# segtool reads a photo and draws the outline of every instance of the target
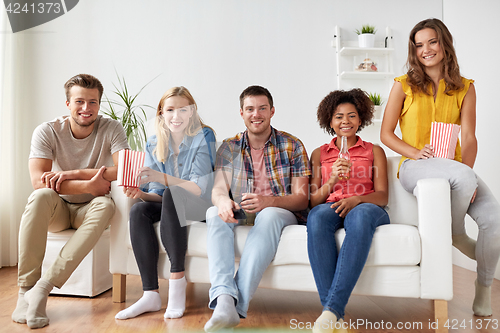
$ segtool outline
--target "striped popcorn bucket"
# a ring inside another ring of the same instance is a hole
[[[460,126],[455,124],[445,123],[433,122],[431,126],[431,135],[430,144],[434,150],[434,157],[445,158],[450,159],[454,159],[455,155],[455,151],[458,140],[458,136],[460,131]]]
[[[131,150],[124,150],[119,151],[119,159],[117,180],[118,182],[118,186],[135,187],[135,188],[139,187],[140,183],[138,172],[139,174],[139,169],[143,167],[145,158],[145,153]]]

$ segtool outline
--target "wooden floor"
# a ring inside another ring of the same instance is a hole
[[[159,281],[164,308],[159,312],[146,314],[134,319],[122,321],[113,319],[116,313],[135,302],[142,294],[140,280],[138,276],[128,276],[127,281],[127,299],[125,303],[111,303],[111,290],[92,299],[76,297],[51,296],[48,301],[47,312],[50,319],[50,325],[35,332],[69,332],[73,333],[86,332],[203,332],[203,327],[213,312],[207,308],[209,284],[189,284],[188,291],[187,309],[184,318],[164,320],[163,315],[166,305],[168,285],[166,280]],[[349,332],[434,332],[429,327],[432,323],[432,302],[427,300],[377,297],[352,296],[346,310],[346,321],[359,325]],[[234,331],[238,332],[311,332],[306,329],[301,329],[302,325],[312,324],[321,312],[322,308],[316,293],[300,292],[289,292],[263,289],[259,289],[251,303],[248,315]],[[454,267],[454,299],[448,303],[450,326],[456,327],[449,332],[500,332],[500,281],[494,280],[492,298],[494,315],[486,319],[473,316],[471,309],[473,294],[474,273],[459,267]],[[11,314],[16,304],[18,290],[16,283],[17,267],[0,268],[0,332],[16,333],[31,331],[27,326],[12,322]],[[404,325],[398,330],[397,324]]]

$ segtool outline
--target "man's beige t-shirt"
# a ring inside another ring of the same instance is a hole
[[[41,158],[53,160],[52,171],[65,171],[81,169],[98,169],[103,166],[114,166],[112,155],[116,152],[123,149],[129,149],[126,134],[120,122],[99,115],[96,120],[93,131],[89,136],[83,139],[76,139],[71,132],[70,125],[69,116],[63,116],[48,122],[43,123],[36,128],[33,133],[29,158]],[[79,195],[60,195],[63,199],[71,203],[84,203],[91,200],[95,197],[90,194],[83,194]]]

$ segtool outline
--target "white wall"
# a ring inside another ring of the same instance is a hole
[[[277,111],[273,124],[278,128],[289,131],[303,139],[309,151],[329,138],[319,135],[315,117],[316,108],[322,98],[336,86],[335,49],[331,47],[334,25],[341,26],[347,39],[356,39],[355,29],[368,22],[378,27],[377,39],[382,40],[386,25],[393,27],[396,48],[395,67],[400,75],[406,58],[406,36],[414,23],[429,16],[442,17],[441,1],[426,0],[427,5],[408,13],[408,2],[393,0],[374,5],[374,1],[357,1],[355,5],[348,2],[319,0],[311,2],[299,0],[250,1],[146,1],[139,7],[136,1],[103,1],[90,0],[83,2],[63,17],[25,32],[27,53],[26,64],[32,74],[27,90],[32,90],[33,98],[28,102],[30,106],[43,102],[43,112],[35,112],[32,126],[65,112],[61,87],[67,78],[79,72],[88,72],[100,77],[109,93],[115,80],[114,69],[125,77],[134,91],[159,74],[158,78],[144,91],[141,101],[155,106],[164,91],[171,86],[183,84],[190,89],[199,103],[200,111],[206,122],[215,128],[220,139],[232,135],[243,126],[238,114],[238,96],[246,86],[257,83],[269,88],[274,97]],[[388,9],[396,14],[388,18]]]
[[[500,52],[500,45],[491,38],[490,30],[494,25],[500,12],[500,2],[492,0],[474,2],[474,10],[470,11],[470,2],[463,0],[444,0],[444,21],[453,34],[460,67],[463,76],[474,79],[477,93],[477,136],[479,147],[475,167],[476,172],[489,186],[496,198],[500,200],[500,183],[498,179],[498,166],[500,161],[497,136],[498,126],[500,122],[500,106],[498,102],[498,86],[496,80],[500,75],[500,67],[495,65],[494,59]],[[469,259],[454,249],[454,260],[458,265],[475,270],[476,262]],[[466,225],[467,231],[472,237],[477,238],[477,225],[467,216]],[[500,280],[500,267],[497,267],[496,278]]]
[[[499,159],[493,146],[495,129],[499,114],[494,112],[494,60],[499,50],[488,41],[485,33],[495,20],[494,14],[499,12],[499,3],[493,0],[474,3],[474,13],[482,13],[476,17],[470,12],[470,5],[466,0],[414,1],[389,0],[369,1],[313,0],[264,0],[242,1],[218,0],[203,1],[189,0],[177,1],[81,0],[75,8],[60,18],[18,34],[22,35],[24,71],[23,98],[18,110],[31,116],[25,130],[28,134],[40,123],[67,113],[64,103],[63,84],[70,76],[81,72],[90,73],[100,78],[109,94],[116,80],[115,70],[126,78],[131,91],[136,91],[151,79],[160,74],[144,91],[138,102],[155,106],[165,90],[174,85],[184,85],[190,89],[198,103],[203,119],[216,130],[219,141],[244,129],[238,113],[238,96],[248,85],[257,84],[268,87],[274,97],[276,109],[273,126],[301,137],[309,152],[330,138],[320,130],[316,122],[316,108],[322,98],[336,86],[335,50],[331,45],[335,25],[342,27],[345,38],[356,40],[354,30],[367,22],[379,29],[378,42],[383,36],[386,25],[392,28],[396,52],[394,64],[396,75],[402,74],[407,52],[407,40],[410,29],[420,20],[431,17],[444,19],[455,37],[460,64],[465,75],[476,79],[478,94],[478,136],[480,147],[476,168],[484,180],[491,185],[497,198],[500,194],[493,166]],[[31,190],[25,166],[16,176],[27,197]],[[378,127],[374,126],[362,131],[363,138],[378,142]],[[28,146],[19,151],[21,165],[27,165]]]
[[[336,87],[335,49],[331,47],[335,24],[343,28],[345,38],[356,40],[354,30],[367,22],[379,28],[378,41],[382,40],[386,26],[392,26],[396,48],[395,65],[398,75],[403,73],[408,32],[416,21],[429,17],[442,17],[442,1],[426,0],[417,8],[409,1],[388,0],[375,2],[364,0],[354,2],[323,0],[308,1],[298,0],[279,0],[235,1],[225,0],[197,1],[142,1],[140,5],[132,0],[108,1],[87,0],[81,2],[72,10],[60,18],[23,32],[25,51],[24,66],[27,76],[23,92],[28,97],[19,108],[33,116],[26,132],[31,132],[38,124],[66,113],[62,85],[72,75],[82,72],[90,73],[100,78],[109,94],[116,80],[115,69],[126,78],[131,91],[136,91],[150,80],[160,74],[144,91],[138,101],[155,106],[165,90],[174,85],[185,85],[191,90],[199,105],[200,113],[207,124],[213,126],[219,139],[231,136],[244,128],[238,113],[239,107],[238,96],[248,85],[257,84],[267,87],[274,96],[276,110],[272,125],[300,137],[309,152],[330,139],[318,126],[316,120],[316,108],[322,98]],[[363,131],[364,139],[378,142],[378,126]],[[28,147],[22,153],[27,164]],[[27,182],[26,190],[29,194],[30,187]]]

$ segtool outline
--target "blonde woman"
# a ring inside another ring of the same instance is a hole
[[[162,96],[157,109],[155,124],[156,135],[149,138],[146,147],[145,167],[141,169],[142,183],[147,183],[141,189],[133,188],[124,188],[124,193],[129,197],[143,200],[133,206],[130,213],[130,232],[132,246],[143,284],[144,294],[136,303],[115,315],[116,319],[129,319],[146,312],[160,311],[161,307],[161,300],[159,292],[157,267],[159,252],[159,247],[153,224],[160,220],[160,237],[171,263],[168,303],[164,318],[181,318],[185,310],[185,291],[187,283],[184,274],[184,266],[187,241],[186,220],[204,220],[206,211],[210,206],[211,189],[213,184],[213,155],[215,147],[215,136],[213,130],[202,122],[197,112],[197,107],[193,97],[185,87],[175,87],[170,89]]]

